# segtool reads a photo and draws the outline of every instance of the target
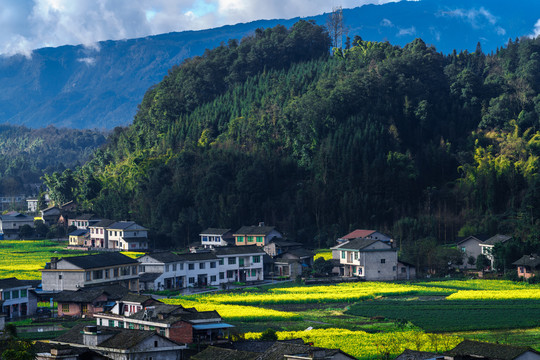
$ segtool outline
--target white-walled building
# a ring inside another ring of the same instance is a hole
[[[234,238],[231,229],[208,228],[200,233],[202,247],[211,249],[215,247],[233,245],[234,243]]]

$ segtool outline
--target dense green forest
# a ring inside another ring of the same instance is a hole
[[[510,42],[492,54],[484,54],[480,47],[473,53],[461,52],[444,55],[418,39],[402,48],[386,42],[368,42],[356,36],[347,48],[329,52],[330,40],[324,28],[302,20],[289,29],[281,26],[257,30],[253,36],[221,45],[170,70],[164,80],[147,91],[131,127],[115,129],[108,142],[77,174],[78,188],[74,189],[77,199],[102,216],[119,219],[133,219],[152,229],[158,246],[183,246],[197,238],[200,230],[209,226],[233,228],[262,221],[278,227],[290,238],[317,247],[331,245],[336,238],[354,228],[369,228],[391,233],[411,258],[421,245],[451,243],[459,235],[502,232],[512,234],[530,248],[538,248],[540,209],[539,157],[540,153],[540,39],[521,39]]]
[[[0,194],[5,195],[34,194],[37,189],[29,184],[39,184],[44,173],[51,173],[55,171],[63,171],[67,168],[73,168],[83,165],[97,148],[105,143],[105,135],[101,132],[90,130],[59,129],[51,126],[40,129],[30,129],[22,126],[0,125]]]

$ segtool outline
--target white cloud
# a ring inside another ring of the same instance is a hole
[[[405,29],[400,28],[398,34],[397,32],[397,36],[413,36],[416,34],[416,30],[414,26],[413,26],[409,28],[403,28]]]
[[[535,24],[533,32],[529,37],[534,38],[540,36],[540,20],[539,18]]]
[[[398,0],[286,0],[286,7],[283,0],[57,0],[1,0],[0,21],[2,28],[0,35],[0,54],[22,53],[28,56],[32,49],[49,46],[58,46],[68,44],[83,44],[91,49],[99,41],[141,37],[174,31],[195,30],[262,19],[285,18],[315,15],[331,11],[333,6],[349,8],[370,4],[381,4],[400,1]]]
[[[392,27],[395,25],[388,19],[384,18],[380,23],[380,26],[385,27]]]
[[[82,62],[89,66],[91,66],[95,65],[96,61],[96,59],[91,57],[84,57],[86,58],[81,58],[77,59],[78,62]]]
[[[496,25],[497,19],[493,14],[483,7],[479,9],[458,9],[443,11],[441,11],[436,15],[446,17],[455,17],[460,18],[467,22],[474,28],[480,28],[485,26],[486,22],[491,25]]]

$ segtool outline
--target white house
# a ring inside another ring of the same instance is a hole
[[[116,222],[108,219],[103,219],[95,224],[90,224],[88,227],[90,234],[89,239],[87,239],[84,245],[88,247],[109,248],[107,227]]]
[[[494,260],[493,251],[494,246],[499,243],[504,243],[512,239],[512,237],[507,235],[497,234],[479,244],[481,250],[481,254],[485,255],[489,260],[490,262],[490,268],[493,268],[494,264]]]
[[[25,225],[27,225],[34,228],[34,218],[17,212],[11,212],[0,216],[0,231],[4,236],[5,239],[18,239],[19,235],[20,228]]]
[[[248,282],[264,280],[263,261],[263,257],[266,253],[258,246],[253,245],[238,247],[234,246],[228,247],[220,247],[215,249],[215,253],[219,261],[219,278],[221,283],[233,282],[237,281],[242,282]]]
[[[3,315],[4,313],[8,319],[35,314],[37,307],[37,296],[31,291],[34,287],[30,280],[20,280],[14,277],[11,278],[0,279],[0,295]]]
[[[147,229],[139,225],[132,221],[120,221],[112,224],[107,227],[108,239],[109,248],[127,251],[145,250],[148,249],[148,238]]]
[[[219,246],[226,246],[234,244],[234,240],[231,229],[208,228],[200,233],[201,241],[201,245],[205,248],[213,248]]]

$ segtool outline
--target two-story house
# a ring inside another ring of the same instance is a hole
[[[493,250],[496,244],[502,244],[512,239],[512,237],[507,235],[500,234],[496,234],[479,244],[481,250],[481,254],[487,257],[490,262],[490,268],[493,269],[494,265],[494,261]]]
[[[340,244],[352,240],[359,238],[378,240],[389,243],[393,242],[392,241],[391,237],[376,230],[371,230],[357,229],[337,239],[337,243]]]
[[[10,278],[0,279],[0,293],[2,312],[9,319],[11,319],[23,316],[34,315],[37,309],[37,297],[33,290],[35,286],[34,282],[27,280],[20,280],[14,277]]]
[[[198,311],[194,308],[185,308],[179,305],[155,304],[156,305],[146,307],[140,311],[130,316],[125,316],[107,313],[94,314],[98,325],[109,327],[120,328],[146,330],[152,330],[169,339],[177,342],[186,344],[197,343],[218,342],[228,337],[228,330],[232,325],[222,322],[221,316],[215,311]]]
[[[133,291],[139,291],[138,261],[122,254],[114,252],[94,255],[89,255],[61,258],[51,258],[50,262],[46,264],[45,268],[40,270],[42,273],[42,289],[46,292],[59,292],[65,290],[76,290],[82,287],[94,285],[102,285],[119,284]]]
[[[231,229],[208,228],[200,233],[201,242],[201,246],[205,248],[212,248],[220,246],[226,246],[234,244],[234,238]]]
[[[4,233],[3,234],[4,239],[19,239],[19,234],[20,228],[25,225],[27,225],[34,229],[34,218],[17,212],[10,212],[0,216],[0,234]]]
[[[89,240],[89,230],[85,229],[78,229],[68,234],[69,241],[69,245],[72,246],[78,247],[80,246],[84,246],[85,242]]]
[[[347,277],[359,277],[369,281],[390,280],[396,280],[398,277],[398,264],[397,249],[392,247],[389,243],[378,240],[362,238],[348,241],[333,248],[338,253],[340,264],[340,275]]]
[[[82,230],[87,230],[89,226],[90,226],[97,223],[102,219],[97,218],[97,216],[93,214],[83,214],[68,220],[68,226],[75,226],[77,229]]]
[[[272,239],[277,238],[283,238],[282,234],[276,230],[274,226],[265,226],[262,222],[257,226],[243,226],[233,234],[235,241],[236,246],[256,245],[262,247],[263,247],[269,243]]]
[[[91,247],[105,248],[109,248],[107,227],[116,222],[108,219],[103,219],[98,222],[89,226],[90,235],[89,239],[85,242],[84,246]]]
[[[174,253],[168,252],[159,252],[143,255],[137,259],[140,264],[139,268],[140,274],[140,286],[141,290],[154,290],[177,289],[187,287],[185,263],[181,257]]]
[[[108,248],[129,251],[144,250],[148,249],[148,238],[147,229],[139,225],[132,221],[119,221],[111,224],[106,228],[108,235]]]
[[[252,246],[234,247],[220,247],[215,249],[215,254],[219,261],[219,279],[220,283],[235,282],[247,282],[260,281],[264,279],[263,262],[263,257],[266,253],[259,246],[251,245]]]
[[[280,238],[276,238],[272,240],[267,244],[263,247],[264,251],[270,256],[274,257],[290,250],[302,248],[304,244],[300,243],[286,240]]]

